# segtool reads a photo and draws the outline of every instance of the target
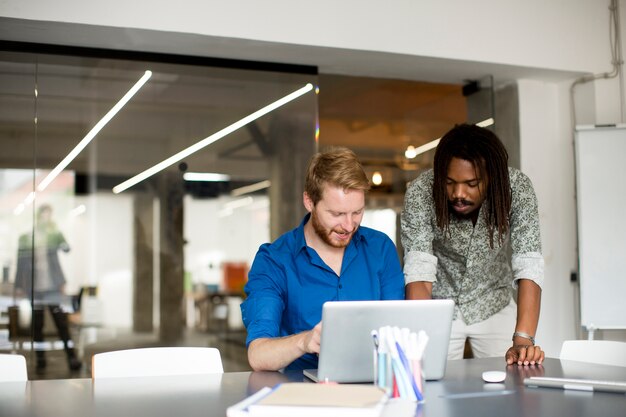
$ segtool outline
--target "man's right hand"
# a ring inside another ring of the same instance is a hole
[[[256,371],[264,371],[268,370],[275,371],[283,368],[306,353],[310,353],[319,354],[320,349],[321,333],[322,325],[320,321],[313,329],[296,334],[284,337],[260,338],[253,340],[248,347],[248,360],[252,369]]]
[[[320,350],[321,336],[322,322],[321,324],[321,320],[313,329],[305,333],[302,343],[301,349],[306,353],[312,353],[319,354]]]
[[[405,287],[405,299],[409,300],[432,299],[432,282],[422,281],[417,281],[409,283]]]

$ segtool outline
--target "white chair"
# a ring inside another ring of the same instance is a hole
[[[28,380],[27,375],[27,367],[25,357],[17,354],[0,354],[0,382],[24,382]]]
[[[105,352],[92,355],[92,379],[126,377],[181,375],[223,373],[223,368],[219,350],[215,348],[193,347],[159,347],[155,348],[142,348]]]
[[[569,340],[563,342],[559,358],[563,360],[570,360],[591,363],[626,367],[626,342],[611,341],[605,340]]]

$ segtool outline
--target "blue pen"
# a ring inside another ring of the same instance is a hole
[[[392,363],[393,371],[396,377],[396,382],[400,393],[400,397],[411,400],[415,400],[416,396],[410,385],[405,369],[401,361],[397,347],[397,344],[394,332],[397,328],[388,327],[387,340],[388,346],[387,346],[392,359]]]
[[[396,340],[396,345],[400,359],[406,371],[408,378],[411,382],[411,385],[416,396],[418,401],[423,401],[423,396],[418,387],[415,380],[412,376],[411,368],[407,358],[400,344]]]

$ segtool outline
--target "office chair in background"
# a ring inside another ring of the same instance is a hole
[[[569,360],[599,364],[626,367],[626,342],[602,340],[569,340],[563,342],[559,358],[563,360]]]
[[[215,348],[201,347],[158,347],[154,348],[142,348],[105,352],[92,355],[92,379],[127,377],[154,376],[202,374],[217,373],[223,373],[223,367],[219,350]]]
[[[17,354],[0,354],[0,382],[25,382],[28,380],[27,375],[27,367],[25,357]]]

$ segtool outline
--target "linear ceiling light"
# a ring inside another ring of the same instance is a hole
[[[436,147],[440,143],[441,137],[418,147],[414,148],[411,146],[407,147],[407,151],[405,151],[405,156],[410,159],[412,159],[423,153],[424,153]],[[485,128],[494,124],[494,118],[489,118],[487,119],[475,124],[477,126]],[[409,147],[413,149],[409,150]]]
[[[412,154],[414,158],[421,154],[426,152],[436,147],[439,143],[441,139],[442,138],[439,138],[420,146],[416,148],[414,148],[413,152],[410,153]]]
[[[62,170],[66,168],[69,164],[90,142],[99,132],[121,109],[137,92],[148,80],[152,76],[152,72],[148,70],[144,74],[135,84],[118,102],[91,130],[76,146],[42,181],[37,188],[38,191],[43,191],[57,176]]]
[[[215,182],[219,182],[230,181],[230,176],[225,174],[213,173],[186,172],[183,176],[184,180],[189,181]]]
[[[482,127],[484,128],[490,126],[494,124],[494,120],[493,118],[489,118],[487,119],[482,121],[478,123],[476,123],[476,126]]]
[[[260,182],[234,189],[230,192],[232,196],[240,196],[267,188],[271,187],[271,183],[268,179]]]
[[[309,83],[303,87],[272,103],[256,111],[223,129],[203,139],[191,146],[173,155],[161,162],[133,177],[115,186],[112,190],[115,194],[122,192],[131,187],[194,153],[259,118],[307,93],[313,89],[313,85]]]

